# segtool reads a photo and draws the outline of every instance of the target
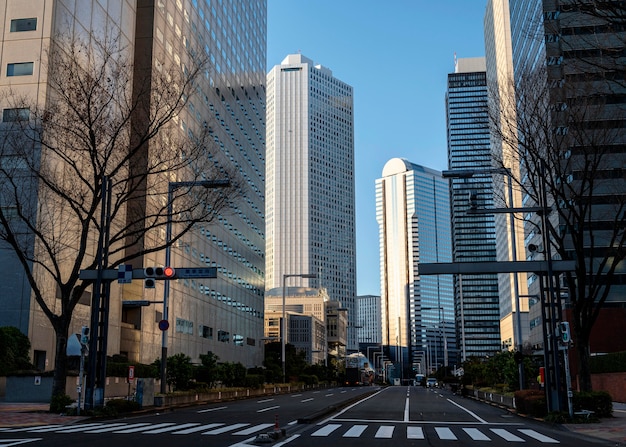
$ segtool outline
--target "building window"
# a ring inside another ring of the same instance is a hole
[[[34,62],[24,62],[22,63],[12,63],[7,65],[7,77],[33,75],[33,70]]]
[[[37,24],[37,18],[24,18],[22,19],[15,19],[11,20],[10,32],[16,32],[31,31],[36,30]]]
[[[29,108],[12,108],[10,109],[3,109],[3,122],[27,121],[30,116],[30,112]]]

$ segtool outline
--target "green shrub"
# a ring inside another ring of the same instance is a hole
[[[590,368],[592,373],[626,372],[626,352],[617,352],[604,355],[590,357]]]
[[[612,407],[612,399],[609,393],[601,391],[593,392],[575,392],[573,396],[573,405],[574,411],[589,410],[594,412],[596,417],[612,417],[613,408]]]
[[[538,390],[519,390],[515,392],[515,400],[517,411],[522,414],[527,414],[536,417],[544,417],[547,412],[546,400],[544,391]]]
[[[244,383],[244,387],[251,388],[260,388],[263,386],[264,382],[264,375],[256,374],[248,374],[245,376]]]
[[[75,401],[71,397],[65,394],[56,394],[52,396],[50,406],[50,412],[57,413],[66,413],[66,407],[72,404]]]
[[[319,383],[319,378],[315,375],[306,374],[302,374],[298,377],[300,381],[307,385],[315,385]]]

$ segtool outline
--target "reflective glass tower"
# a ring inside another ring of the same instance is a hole
[[[395,364],[388,378],[412,379],[416,373],[429,373],[445,365],[453,365],[447,361],[456,359],[456,346],[454,330],[453,293],[452,275],[419,276],[418,262],[430,263],[451,261],[451,243],[448,181],[442,177],[440,172],[396,158],[386,162],[381,178],[376,180],[376,204],[380,246],[382,339],[385,355]]]
[[[467,58],[456,61],[455,72],[448,75],[446,104],[448,151],[449,170],[477,169],[491,169],[490,130],[487,110],[488,96],[485,58]],[[500,331],[500,304],[497,274],[457,275],[455,283],[455,316],[462,360],[472,356],[485,357],[501,350]],[[454,262],[497,261],[495,219],[493,214],[467,214],[472,200],[482,208],[493,208],[493,183],[491,173],[467,178],[451,178],[451,203],[453,254]]]

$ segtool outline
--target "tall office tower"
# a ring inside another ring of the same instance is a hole
[[[271,70],[267,77],[267,152],[266,175],[266,290],[283,286],[284,279],[289,280],[285,286],[312,285],[327,289],[331,301],[339,301],[347,309],[350,326],[348,333],[348,350],[356,350],[355,311],[356,281],[355,236],[354,141],[353,93],[351,86],[334,77],[330,70],[299,54],[291,54]],[[317,274],[317,279],[285,278],[285,275]]]
[[[415,373],[430,373],[445,365],[451,365],[456,361],[453,280],[451,275],[419,276],[418,263],[451,262],[451,252],[450,211],[448,181],[443,178],[440,172],[397,158],[388,161],[383,168],[382,177],[376,180],[376,204],[380,249],[382,342],[385,354],[395,365],[388,378],[413,379]]]
[[[356,297],[357,319],[357,336],[359,344],[377,344],[381,343],[381,297],[374,295],[362,295]]]
[[[508,117],[514,117],[514,93],[511,36],[509,9],[509,0],[488,0],[485,13],[484,26],[488,91],[490,95],[489,101],[491,126],[500,126],[499,130],[491,134],[491,149],[493,157],[494,201],[496,208],[521,208],[521,194],[519,186],[520,164],[518,154],[506,142],[516,138],[512,135],[503,138],[495,137],[503,133],[511,133],[513,128],[505,125]],[[500,335],[503,348],[521,350],[529,335],[527,274],[507,274],[498,274],[500,297]],[[495,218],[497,258],[500,261],[525,261],[524,235],[521,215],[510,213],[496,213]],[[506,116],[504,120],[498,120],[497,116]]]
[[[492,168],[489,125],[487,111],[488,95],[485,58],[463,58],[456,61],[455,72],[448,75],[446,107],[448,150],[449,170],[488,170]],[[471,356],[484,357],[501,351],[500,330],[500,303],[497,274],[457,275],[455,283],[455,316],[462,361]],[[455,262],[497,261],[494,214],[468,214],[468,210],[476,204],[483,208],[494,208],[493,181],[490,172],[467,178],[451,178],[451,203],[453,258]]]
[[[211,3],[188,0],[127,1],[107,2],[84,0],[77,2],[8,0],[2,3],[3,24],[0,32],[3,64],[20,63],[19,78],[2,79],[2,90],[8,85],[46,97],[46,75],[38,69],[43,50],[51,40],[70,34],[103,38],[102,33],[110,32],[110,37],[120,36],[119,47],[127,50],[132,58],[135,76],[145,68],[154,74],[185,63],[189,52],[210,61],[206,71],[197,81],[196,95],[175,121],[182,135],[191,136],[199,129],[209,126],[215,143],[210,152],[214,167],[241,177],[241,194],[231,202],[229,209],[210,223],[199,227],[176,242],[171,249],[172,266],[217,267],[218,273],[215,279],[191,278],[170,281],[169,326],[167,341],[170,356],[183,352],[197,362],[199,355],[211,351],[223,361],[240,362],[249,367],[261,365],[263,359],[264,219],[266,32],[266,2],[262,0],[238,0]],[[124,354],[133,362],[152,363],[162,353],[162,334],[157,324],[163,317],[163,281],[154,289],[143,289],[138,282],[122,286],[112,282],[107,355]],[[44,370],[54,366],[55,339],[21,272],[3,250],[0,260],[4,269],[10,268],[15,285],[0,295],[0,306],[12,312],[0,312],[0,325],[15,325],[31,338],[34,362]],[[80,332],[80,325],[89,325],[89,300],[80,300],[69,332]],[[134,267],[165,264],[164,250],[133,260]],[[151,305],[143,307],[121,303],[140,298],[151,301]],[[165,232],[154,231],[147,238],[165,238]],[[45,300],[54,300],[57,288],[52,286]],[[177,224],[172,223],[172,234],[177,235]],[[167,136],[174,141],[178,136],[174,132]],[[165,192],[160,203],[165,204],[168,196]],[[170,180],[188,180],[172,175]]]
[[[541,173],[541,166],[534,168],[531,160],[523,160],[534,183],[544,186],[558,198],[552,204],[549,193],[545,204],[552,208],[547,223],[557,230],[550,237],[561,244],[558,254],[551,250],[547,231],[535,231],[542,228],[538,217],[528,220],[526,232],[530,259],[543,259],[549,253],[556,259],[576,260],[577,271],[573,275],[563,274],[552,288],[537,275],[529,276],[529,292],[545,305],[531,308],[531,337],[536,350],[558,352],[559,346],[546,347],[543,341],[549,339],[542,329],[552,332],[554,325],[561,317],[580,322],[596,319],[590,334],[589,342],[574,339],[576,349],[571,352],[586,357],[598,352],[609,352],[623,349],[623,338],[616,340],[613,333],[626,317],[625,278],[618,266],[617,274],[612,275],[610,266],[614,260],[613,253],[622,251],[623,206],[626,195],[621,167],[626,161],[626,123],[623,102],[626,90],[623,80],[623,59],[616,55],[624,53],[626,35],[619,17],[623,17],[624,7],[621,2],[603,1],[595,2],[589,7],[586,2],[567,0],[536,2],[525,0],[510,0],[510,6],[514,73],[519,98],[517,115],[522,118],[542,116],[543,120],[533,125],[517,125],[525,142],[536,141],[541,149],[537,153],[553,168]],[[525,98],[533,98],[533,91],[541,92],[541,112],[530,113]],[[553,319],[542,320],[542,311],[553,315]],[[579,336],[589,332],[587,328],[579,332]],[[579,318],[571,318],[575,309]]]

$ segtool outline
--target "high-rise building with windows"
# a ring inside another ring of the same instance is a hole
[[[263,356],[263,334],[265,246],[264,220],[266,36],[267,4],[262,0],[236,0],[225,2],[190,0],[121,1],[109,2],[86,0],[78,2],[6,0],[0,6],[4,19],[0,27],[2,73],[0,91],[7,92],[9,87],[36,98],[44,106],[46,99],[46,75],[39,68],[48,44],[58,38],[102,36],[107,31],[132,58],[136,74],[143,68],[160,71],[181,63],[189,52],[209,61],[207,70],[197,81],[197,94],[177,118],[181,134],[189,135],[209,122],[215,146],[211,156],[215,166],[241,177],[241,194],[233,200],[229,209],[209,224],[201,226],[178,241],[171,249],[172,266],[216,267],[219,275],[213,279],[182,279],[171,281],[168,341],[170,354],[184,353],[196,361],[210,350],[223,361],[238,362],[250,367],[262,365]],[[120,286],[112,284],[108,336],[108,355],[122,354],[134,362],[151,363],[161,355],[162,334],[157,324],[163,318],[163,290],[161,281],[154,290],[145,290],[137,285]],[[11,277],[10,285],[0,296],[0,326],[16,326],[31,339],[33,361],[40,369],[51,369],[54,364],[55,340],[49,323],[34,300],[22,270],[14,261],[11,252],[0,247],[0,264]],[[90,302],[88,298],[77,305],[70,332],[80,332],[81,325],[89,324]],[[137,262],[142,265],[164,265],[164,252],[156,252]],[[121,304],[126,299],[142,298],[156,302],[144,307]],[[8,120],[12,113],[7,102],[2,101],[3,114]],[[51,287],[45,300],[54,300],[56,289]]]
[[[333,76],[332,71],[299,54],[292,54],[271,69],[267,77],[267,151],[266,174],[266,290],[283,286],[284,275],[290,275],[287,286],[316,286],[327,290],[331,301],[337,301],[348,310],[350,324],[348,332],[348,350],[356,349],[355,304],[356,286],[353,92],[351,86]],[[317,279],[304,279],[296,275],[315,274]]]
[[[394,363],[394,368],[389,371],[389,378],[413,379],[416,373],[428,374],[456,360],[456,349],[453,279],[451,275],[419,276],[418,263],[451,262],[450,212],[448,182],[440,172],[397,158],[388,161],[383,168],[382,177],[376,180],[376,204],[380,250],[382,342],[384,352],[388,359]]]
[[[447,137],[448,141],[448,164],[450,170],[488,170],[492,168],[489,121],[487,110],[488,93],[485,58],[462,58],[455,62],[455,72],[448,75],[446,98]],[[466,178],[452,178],[450,182],[453,256],[454,262],[497,261],[495,218],[493,214],[468,214],[470,207],[476,205],[482,208],[494,208],[493,183],[491,172]],[[500,300],[497,274],[457,275],[455,281],[455,317],[457,324],[457,335],[461,349],[461,361],[471,356],[484,357],[501,351],[500,328]]]
[[[356,301],[357,313],[357,335],[359,344],[377,344],[381,343],[381,297],[374,295],[362,295],[357,297]]]

